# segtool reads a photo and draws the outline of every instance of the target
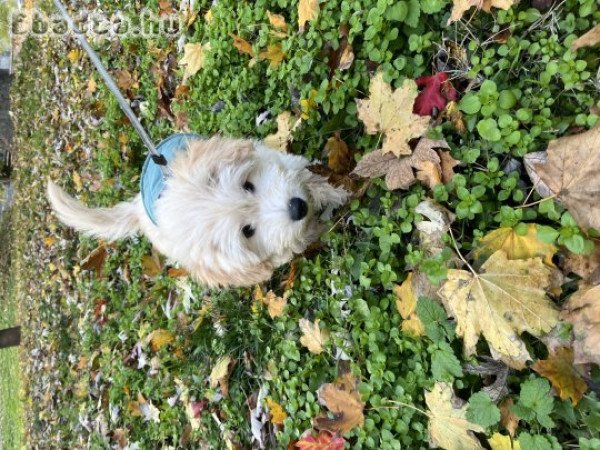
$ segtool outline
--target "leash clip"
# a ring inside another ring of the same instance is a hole
[[[166,166],[168,162],[164,155],[151,155],[151,157],[154,163],[160,166]]]

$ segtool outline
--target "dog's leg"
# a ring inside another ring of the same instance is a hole
[[[62,222],[89,235],[111,241],[133,235],[139,230],[139,213],[140,209],[139,198],[129,201],[119,203],[111,208],[89,208],[70,196],[53,182],[49,180],[47,188],[48,199],[57,215]]]

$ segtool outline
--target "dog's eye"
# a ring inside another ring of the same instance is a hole
[[[242,232],[245,237],[249,239],[250,238],[255,234],[255,228],[254,228],[250,225],[246,225],[242,228]]]
[[[253,192],[255,191],[255,187],[251,182],[247,181],[243,184],[243,189],[249,192]]]

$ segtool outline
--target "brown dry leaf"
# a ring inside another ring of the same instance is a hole
[[[428,407],[429,423],[428,427],[429,435],[429,439],[431,447],[438,447],[448,450],[481,450],[483,449],[473,432],[478,432],[483,433],[485,430],[480,426],[469,422],[466,417],[467,404],[455,396],[451,384],[439,382],[434,385],[432,391],[425,393],[425,400]]]
[[[300,0],[298,8],[298,18],[299,30],[301,33],[304,32],[306,22],[314,20],[318,17],[320,11],[319,2],[318,0]]]
[[[128,409],[132,416],[142,417],[146,421],[153,421],[160,424],[160,411],[153,405],[151,401],[147,401],[141,393],[138,393],[137,401],[130,401],[128,404]]]
[[[424,161],[417,162],[417,169],[416,178],[431,189],[438,185],[442,183],[441,168],[440,163],[435,162],[433,161],[428,160]]]
[[[230,373],[232,366],[232,360],[230,356],[225,356],[218,360],[213,368],[209,377],[209,384],[211,388],[215,388],[219,386],[224,396],[228,396],[228,381]]]
[[[176,268],[172,267],[168,269],[167,273],[169,277],[174,278],[180,278],[189,276],[189,272],[185,269],[181,268]]]
[[[497,250],[482,266],[479,274],[468,271],[449,269],[447,280],[438,292],[449,314],[457,320],[456,333],[463,338],[465,356],[475,354],[478,338],[482,334],[489,344],[492,355],[495,359],[500,359],[512,368],[522,369],[531,358],[525,344],[518,336],[525,331],[537,337],[551,330],[558,321],[558,312],[552,302],[547,298],[545,289],[550,286],[552,271],[538,258],[519,260],[509,260],[503,250]]]
[[[572,295],[563,307],[561,318],[568,321],[573,324],[573,332],[574,338],[573,347],[575,364],[584,364],[591,363],[600,364],[600,286],[594,286],[582,285],[576,293]]]
[[[448,25],[456,21],[461,19],[465,12],[467,11],[472,7],[476,7],[477,10],[482,10],[490,14],[492,8],[499,8],[497,9],[507,10],[514,4],[515,0],[453,0],[453,8],[450,17],[448,21]]]
[[[569,252],[568,253],[562,265],[565,274],[574,273],[581,277],[587,284],[595,285],[600,283],[600,246],[596,242],[594,249],[590,254],[584,255],[579,255]]]
[[[430,117],[413,114],[413,105],[418,93],[416,83],[412,80],[405,80],[402,86],[394,91],[389,84],[384,82],[382,72],[378,72],[371,80],[369,90],[369,98],[356,100],[359,119],[365,124],[365,131],[369,134],[384,133],[384,138],[381,150],[384,154],[391,153],[398,157],[412,153],[408,140],[422,136],[428,129]]]
[[[266,401],[271,417],[271,423],[279,425],[283,425],[284,420],[288,417],[287,413],[283,410],[282,406],[268,397]]]
[[[403,319],[401,328],[404,332],[413,336],[423,336],[425,332],[423,324],[416,314],[417,297],[415,295],[413,288],[413,272],[410,272],[404,282],[400,285],[395,285],[393,290],[396,297],[396,306],[398,311]]]
[[[197,73],[204,65],[205,53],[210,48],[209,44],[193,43],[187,43],[184,47],[184,57],[180,61],[181,65],[185,66],[183,81],[184,82]]]
[[[553,267],[552,259],[557,250],[555,246],[551,244],[544,243],[537,238],[537,225],[530,222],[527,226],[527,233],[523,235],[518,234],[513,227],[504,227],[491,231],[482,238],[474,252],[474,258],[481,260],[485,259],[498,250],[503,250],[506,254],[507,258],[511,260],[524,259],[539,257],[548,265]]]
[[[354,161],[352,154],[347,145],[340,137],[339,133],[337,133],[328,139],[323,150],[328,157],[328,167],[338,174],[347,174],[352,168]]]
[[[233,46],[241,53],[243,53],[251,56],[252,58],[254,55],[252,47],[252,44],[240,37],[232,33],[228,34],[233,40]]]
[[[287,32],[288,28],[288,26],[285,19],[283,15],[277,14],[271,13],[271,12],[267,10],[267,15],[269,22],[273,28],[281,30],[285,32]]]
[[[449,151],[436,150],[440,158],[441,171],[442,181],[445,184],[449,183],[455,175],[453,168],[460,164],[460,161],[454,159],[451,155]]]
[[[97,84],[93,78],[90,78],[88,82],[87,89],[86,88],[87,93],[91,95],[97,91]]]
[[[587,384],[576,370],[574,364],[574,356],[573,349],[565,347],[561,347],[554,353],[550,354],[548,359],[544,360],[538,360],[532,367],[536,372],[550,380],[553,386],[563,400],[570,398],[571,402],[575,405],[580,401],[587,389]]]
[[[175,338],[173,334],[169,331],[164,329],[157,329],[152,332],[145,338],[145,342],[150,344],[153,352],[157,352],[163,347],[174,342]]]
[[[267,306],[269,314],[272,319],[282,316],[284,310],[287,305],[287,299],[288,293],[286,292],[282,297],[278,297],[271,289],[267,294],[259,298],[261,302]]]
[[[115,72],[116,82],[119,88],[123,91],[127,91],[131,89],[139,89],[139,83],[134,75],[132,75],[129,71],[125,70],[117,70]]]
[[[346,41],[342,49],[340,56],[338,67],[340,70],[344,70],[349,69],[355,59],[355,55],[352,48],[350,44]]]
[[[163,266],[158,253],[153,251],[151,255],[144,255],[142,258],[142,271],[145,276],[152,278],[158,275],[162,272]]]
[[[506,436],[496,432],[487,440],[492,450],[521,450],[520,443],[516,440],[512,440],[510,436]]]
[[[328,408],[334,416],[332,419],[323,413],[314,419],[313,424],[316,429],[329,431],[335,433],[345,433],[357,426],[362,427],[364,423],[364,417],[363,413],[364,405],[362,401],[361,396],[357,389],[357,379],[350,373],[346,373],[334,382],[322,385],[318,391],[318,395],[319,403]]]
[[[502,402],[499,407],[501,416],[500,423],[505,429],[509,432],[510,436],[514,437],[519,424],[519,417],[512,412],[511,408],[514,403],[513,399],[507,396]]]
[[[598,24],[581,36],[572,42],[571,49],[574,51],[580,48],[585,47],[589,47],[597,45],[600,41],[600,24]]]
[[[304,318],[299,320],[299,325],[302,335],[299,342],[313,354],[318,354],[322,353],[324,344],[326,343],[329,337],[329,333],[325,330],[321,330],[319,326],[320,319],[317,319],[314,323]]]
[[[399,158],[390,153],[385,153],[381,150],[377,150],[366,155],[361,159],[352,173],[365,178],[374,178],[386,175],[386,185],[389,190],[400,189],[407,189],[417,181],[413,169],[419,169],[423,167],[423,161],[430,161],[438,165],[440,164],[440,158],[434,148],[447,148],[447,143],[442,140],[434,140],[422,138],[411,155]]]
[[[286,55],[283,52],[283,48],[280,43],[276,43],[268,46],[266,51],[259,53],[259,59],[266,60],[270,61],[270,67],[274,68],[278,66],[284,59]]]
[[[81,262],[81,268],[84,270],[94,270],[99,279],[102,275],[102,269],[107,256],[107,249],[105,244],[101,243]]]
[[[288,144],[292,139],[292,132],[300,124],[300,119],[295,119],[289,111],[284,111],[278,115],[276,121],[279,130],[275,133],[267,136],[262,140],[268,147],[285,152],[287,149]]]
[[[463,114],[460,110],[456,101],[451,101],[447,103],[447,104],[445,109],[440,117],[449,120],[459,134],[464,134],[467,130],[463,117]]]
[[[538,192],[542,197],[555,196],[569,211],[580,227],[586,230],[590,228],[600,229],[600,181],[600,144],[600,125],[583,133],[564,137],[551,141],[548,146],[547,152],[537,152],[526,155],[524,161],[526,169]]]

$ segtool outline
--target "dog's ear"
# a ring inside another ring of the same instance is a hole
[[[220,168],[229,165],[238,164],[248,159],[254,151],[254,146],[252,140],[225,138],[218,136],[214,136],[208,139],[196,140],[191,141],[187,151],[182,153],[175,158],[171,164],[171,169],[175,175],[182,177],[186,177],[192,174],[196,175],[199,172],[205,172],[209,178],[219,172]]]
[[[326,178],[318,174],[313,173],[307,170],[310,174],[307,183],[307,187],[309,190],[315,204],[315,208],[319,210],[328,207],[334,209],[346,203],[351,194],[341,187],[336,187],[329,183]]]

